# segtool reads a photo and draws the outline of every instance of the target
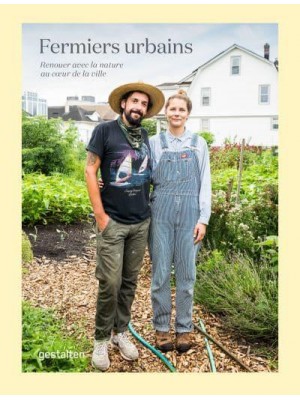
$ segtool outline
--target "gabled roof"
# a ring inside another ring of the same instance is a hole
[[[60,106],[48,107],[48,118],[61,118],[65,121],[71,119],[75,121],[101,122],[115,119],[117,114],[112,110],[108,104],[102,105],[79,105],[69,106],[69,112],[65,112],[65,106]]]
[[[159,85],[157,85],[157,87],[168,86],[172,86],[177,84],[177,82],[165,82],[167,83],[163,83]]]
[[[61,106],[57,107],[48,107],[48,118],[61,118],[65,121],[67,121],[71,119],[75,121],[83,121],[87,120],[84,114],[80,108],[81,107],[75,106],[70,106],[69,108],[69,112],[65,112],[65,108],[64,106]]]
[[[239,49],[249,54],[250,55],[255,57],[262,61],[267,63],[271,65],[275,64],[271,61],[257,54],[256,53],[241,46],[236,44],[233,44],[233,45],[226,49],[209,60],[203,64],[201,65],[190,74],[179,81],[176,84],[191,83],[195,76],[198,71],[199,70],[204,68],[216,61],[230,52],[235,49]]]
[[[80,107],[88,112],[93,112],[91,113],[97,112],[103,121],[109,120],[113,120],[116,118],[117,114],[113,111],[109,105],[110,104],[100,104],[98,105],[81,105]]]

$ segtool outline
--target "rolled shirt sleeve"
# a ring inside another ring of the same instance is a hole
[[[200,214],[198,222],[203,224],[208,225],[211,213],[211,181],[210,164],[208,147],[206,142],[203,138],[199,137],[198,143],[197,154],[199,163],[199,167],[201,179],[201,184],[199,196],[199,200]]]

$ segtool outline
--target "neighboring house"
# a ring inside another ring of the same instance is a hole
[[[45,99],[39,98],[38,94],[34,92],[28,91],[24,91],[23,95],[22,96],[22,109],[30,115],[32,116],[41,115],[47,116],[47,100]]]
[[[225,138],[239,143],[244,137],[247,143],[254,145],[271,146],[278,145],[278,61],[273,62],[269,61],[269,44],[264,45],[264,57],[238,45],[234,44],[199,67],[186,77],[175,83],[165,83],[157,86],[164,92],[166,99],[181,88],[185,90],[192,101],[193,108],[187,123],[187,128],[195,132],[208,131],[215,135],[215,145],[223,145]],[[166,128],[163,109],[158,116],[158,130]]]
[[[108,104],[98,104],[86,101],[78,102],[80,101],[75,100],[76,105],[71,101],[70,97],[65,106],[57,106],[48,108],[48,118],[62,118],[63,121],[67,121],[72,120],[77,128],[79,133],[79,139],[83,142],[87,144],[89,141],[94,127],[103,122],[108,121],[115,119],[117,114],[113,112]]]

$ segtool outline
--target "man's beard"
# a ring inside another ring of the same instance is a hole
[[[124,109],[124,114],[129,124],[133,126],[138,127],[140,126],[141,122],[143,119],[143,115],[141,115],[139,111],[135,111],[135,113],[140,115],[140,118],[136,119],[135,119],[131,117],[131,112],[132,114],[133,110],[131,110],[127,113]]]

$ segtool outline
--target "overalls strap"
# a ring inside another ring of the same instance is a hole
[[[198,134],[194,133],[191,140],[191,147],[195,148],[197,147],[198,139]]]
[[[160,140],[162,149],[164,150],[169,148],[168,145],[167,141],[166,134],[165,132],[161,132],[160,135]]]

